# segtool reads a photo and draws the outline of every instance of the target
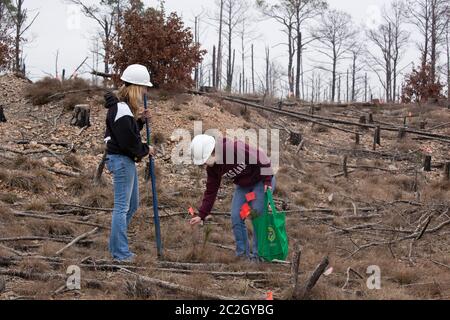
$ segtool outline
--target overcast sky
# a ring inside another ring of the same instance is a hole
[[[28,72],[31,79],[35,80],[43,76],[47,73],[55,74],[55,55],[59,49],[59,63],[60,69],[65,68],[70,74],[87,56],[91,57],[88,62],[92,66],[92,59],[89,50],[92,45],[92,39],[97,29],[95,23],[81,15],[77,8],[63,0],[42,0],[38,1],[26,1],[31,14],[40,11],[39,17],[26,36],[32,40],[25,46],[25,52]],[[260,35],[259,39],[254,41],[256,54],[258,72],[263,74],[264,64],[264,48],[269,45],[272,49],[271,56],[284,67],[286,63],[286,48],[277,44],[284,41],[284,36],[280,31],[281,27],[272,20],[256,21],[256,29]],[[390,0],[328,0],[330,7],[345,11],[352,15],[355,23],[367,27],[373,27],[378,23],[383,5],[389,5]],[[208,12],[211,17],[216,8],[214,0],[166,0],[166,11],[176,11],[182,16],[187,26],[193,26],[193,17],[202,12]],[[217,33],[215,29],[207,24],[207,14],[201,24],[201,41],[205,48],[211,51],[213,46],[217,41]],[[413,42],[406,53],[400,67],[418,61],[418,53]],[[307,55],[305,62],[305,71],[314,69],[318,63],[312,61],[323,59],[315,53]],[[370,74],[371,83],[377,94],[380,90],[374,88],[379,86],[375,74]],[[340,68],[342,72],[346,71],[349,61],[343,61]],[[146,5],[157,5],[157,0],[145,0]],[[239,52],[240,44],[238,38],[235,45]],[[210,60],[210,55],[204,60],[207,64]],[[255,11],[255,16],[261,17]],[[88,71],[88,67],[83,70]]]

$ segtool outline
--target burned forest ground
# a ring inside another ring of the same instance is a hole
[[[113,200],[111,175],[105,170],[102,179],[95,184],[93,178],[104,153],[103,139],[105,113],[101,90],[73,82],[72,88],[53,88],[51,93],[30,90],[28,81],[11,76],[1,76],[0,91],[7,123],[0,123],[0,299],[199,299],[210,298],[265,299],[267,292],[272,291],[275,299],[291,299],[293,295],[293,278],[290,264],[251,264],[234,258],[234,243],[229,215],[233,186],[228,183],[221,188],[213,217],[204,227],[192,229],[188,223],[187,208],[198,205],[204,191],[206,174],[198,167],[172,164],[171,155],[178,141],[173,131],[182,127],[193,133],[194,121],[203,121],[203,129],[280,129],[280,165],[277,177],[276,203],[287,212],[287,225],[292,259],[298,245],[301,251],[298,282],[302,286],[324,257],[329,257],[329,268],[306,298],[313,299],[450,299],[450,183],[445,174],[446,163],[450,162],[448,142],[427,139],[410,133],[400,139],[398,132],[382,130],[380,145],[373,147],[374,129],[338,124],[333,128],[270,113],[223,100],[219,95],[202,96],[160,91],[152,92],[153,132],[158,151],[156,164],[164,253],[163,261],[156,258],[152,203],[149,185],[144,181],[145,163],[139,163],[141,206],[130,228],[130,247],[139,257],[134,265],[115,266],[108,255],[108,240]],[[371,114],[376,125],[402,128],[406,117],[407,128],[418,130],[425,123],[424,131],[450,136],[450,111],[441,107],[409,105],[367,105],[329,106],[323,105],[314,107],[314,115],[357,122]],[[79,128],[70,125],[74,104],[91,105],[91,127]],[[81,267],[82,290],[66,291],[66,269],[72,265]],[[366,273],[370,266],[378,266],[381,272],[381,290],[370,290],[367,285],[370,274]],[[311,114],[310,106],[288,106],[284,109]],[[431,172],[423,171],[424,155],[432,155]],[[301,135],[303,142],[300,146],[291,143],[293,132]],[[66,248],[76,238],[87,233],[85,237]],[[72,90],[77,94],[54,95]],[[353,130],[360,135],[357,145]]]

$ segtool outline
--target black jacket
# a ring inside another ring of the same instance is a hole
[[[140,162],[145,157],[149,154],[149,149],[148,145],[143,143],[141,139],[140,132],[143,128],[145,124],[141,119],[136,121],[128,104],[120,101],[113,93],[109,92],[105,94],[105,106],[108,110],[106,121],[105,141],[107,144],[107,154],[117,154],[127,156],[136,162]]]

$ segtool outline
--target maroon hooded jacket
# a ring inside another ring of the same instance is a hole
[[[215,152],[217,160],[215,166],[207,168],[207,180],[206,189],[202,204],[199,210],[199,215],[203,220],[210,214],[216,200],[219,189],[223,178],[230,179],[238,186],[249,187],[263,181],[266,186],[272,186],[273,171],[270,160],[266,154],[262,151],[254,148],[243,142],[238,140],[234,141],[224,138],[222,141],[222,148],[216,148]]]

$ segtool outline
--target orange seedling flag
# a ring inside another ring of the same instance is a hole
[[[246,196],[246,198],[247,202],[251,202],[255,200],[256,200],[256,196],[255,192],[250,192],[252,193],[248,193]]]
[[[195,211],[191,206],[188,210],[189,214],[194,217],[195,215]]]
[[[247,219],[251,212],[251,209],[248,203],[245,203],[242,207],[241,209],[240,216],[242,220],[243,220]]]
[[[272,301],[274,300],[273,296],[273,292],[272,291],[268,291],[270,292],[267,292],[267,296],[266,300],[268,301]]]

